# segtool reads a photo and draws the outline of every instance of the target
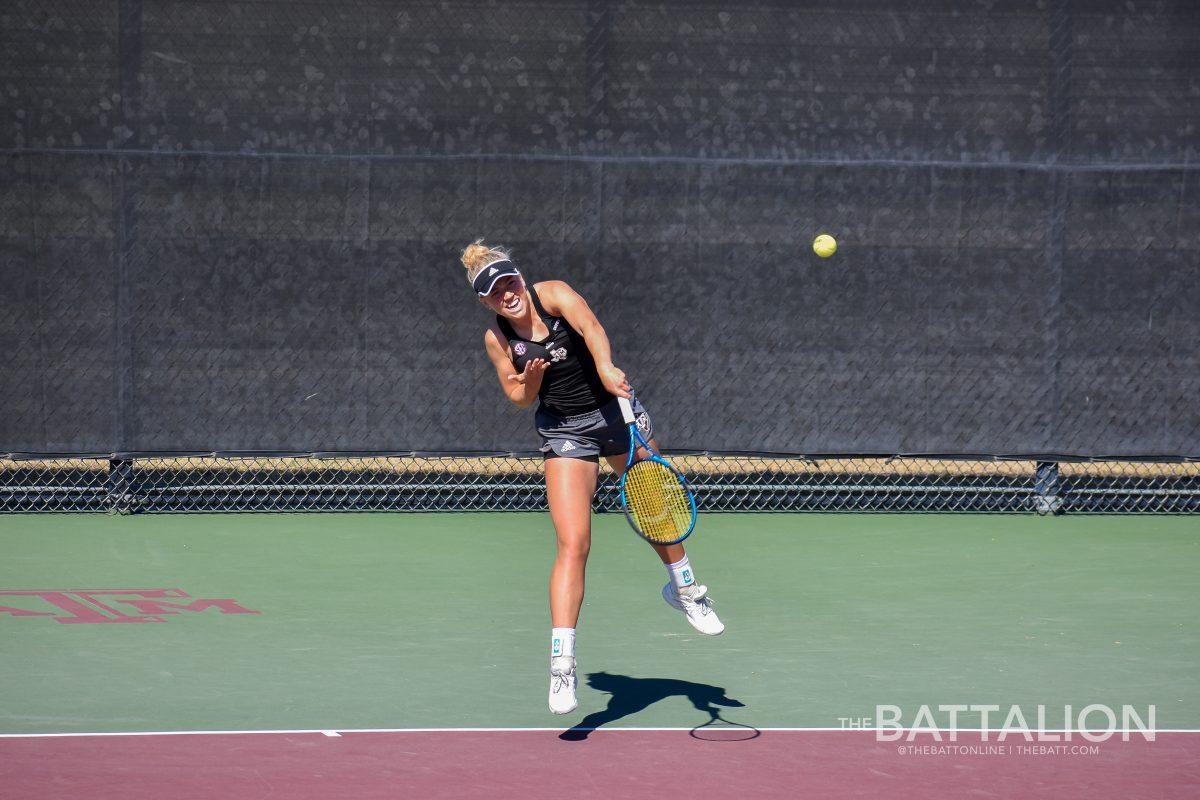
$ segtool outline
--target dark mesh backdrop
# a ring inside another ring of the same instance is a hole
[[[9,1],[0,10],[0,353],[0,451],[50,452],[181,450],[527,450],[537,445],[528,412],[507,407],[481,348],[487,316],[466,286],[456,255],[475,236],[508,245],[531,277],[568,279],[596,308],[668,447],[805,452],[1192,454],[1200,452],[1200,171],[1200,6],[1187,2],[1031,2],[607,3],[57,2]],[[819,261],[809,247],[818,231],[838,237],[838,255]]]

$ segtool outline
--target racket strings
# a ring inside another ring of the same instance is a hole
[[[692,509],[688,494],[679,479],[671,469],[656,461],[646,460],[635,463],[628,471],[625,477],[625,498],[630,517],[643,536],[652,541],[664,543],[675,542],[690,529],[692,518]]]

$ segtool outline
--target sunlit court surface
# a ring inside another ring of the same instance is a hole
[[[566,781],[580,797],[655,797],[672,784],[662,762],[715,790],[775,796],[812,792],[829,796],[961,796],[1003,789],[1005,795],[1186,797],[1200,778],[1196,615],[1199,550],[1191,518],[1044,518],[1006,515],[710,515],[693,551],[723,588],[716,600],[731,629],[717,639],[696,636],[655,595],[656,568],[616,514],[598,516],[579,658],[587,667],[577,716],[556,726],[543,709],[544,585],[550,529],[545,514],[210,515],[119,518],[77,515],[11,518],[3,525],[3,585],[37,589],[5,596],[0,781],[9,797],[226,797],[551,796]],[[954,736],[940,705],[995,706],[984,742],[978,712],[960,711]],[[1092,742],[1080,733],[1079,712],[1097,703],[1116,712],[1115,727],[1098,708],[1087,713]],[[880,728],[878,708],[900,728],[942,728],[940,733]],[[1133,709],[1138,719],[1123,737],[1122,707]],[[1027,724],[1007,718],[1015,705]]]
[[[1171,800],[1200,797],[1200,2],[1153,0],[579,0],[347,2],[328,0],[6,0],[0,3],[0,800],[393,800],[932,798]]]

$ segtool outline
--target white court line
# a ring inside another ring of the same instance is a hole
[[[19,738],[122,737],[230,735],[295,735],[318,734],[330,737],[338,737],[344,734],[455,733],[562,732],[566,730],[612,732],[683,732],[695,730],[697,726],[687,727],[626,727],[572,728],[559,726],[555,727],[473,727],[391,728],[353,729],[349,728],[297,729],[140,731],[29,733],[0,733],[0,739]],[[831,732],[854,733],[870,733],[887,732],[957,734],[982,733],[985,729],[971,728],[853,728],[831,727],[763,727],[755,729],[763,732],[818,733]],[[1046,733],[1053,734],[1110,734],[1106,729],[1046,729],[1042,731],[1030,730],[1030,734]],[[1200,729],[1158,729],[1144,733],[1161,734],[1200,734]],[[1114,736],[1142,736],[1144,732],[1137,729],[1117,729],[1110,732]],[[1022,737],[1022,730],[1010,729],[1005,739]],[[1003,729],[988,728],[988,734],[1001,734]]]

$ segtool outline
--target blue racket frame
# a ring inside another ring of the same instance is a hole
[[[625,422],[628,427],[630,442],[628,459],[619,484],[621,506],[626,518],[633,530],[649,542],[664,545],[674,544],[684,541],[694,530],[697,523],[698,515],[695,496],[683,475],[657,452],[641,434],[637,427],[636,418],[633,412],[631,391],[631,399],[617,398]],[[664,542],[650,539],[642,534],[629,511],[626,495],[626,477],[631,466],[637,461],[636,453],[639,442],[650,456],[640,461],[651,460],[663,465],[677,478],[687,497],[690,507],[690,520],[688,528],[680,537],[668,542]]]

